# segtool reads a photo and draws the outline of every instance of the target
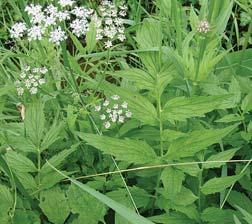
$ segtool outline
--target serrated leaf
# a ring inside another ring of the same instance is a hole
[[[69,177],[65,175],[61,172],[59,170],[55,169],[55,170],[70,181],[76,186],[78,187],[81,193],[85,192],[91,195],[98,200],[112,209],[123,217],[129,221],[133,224],[153,224],[153,222],[152,222],[140,215],[138,215],[126,207],[115,201],[106,196],[84,184]],[[76,196],[78,201],[78,199],[80,196],[81,195],[77,192]],[[79,203],[83,204],[82,201]],[[102,214],[100,213],[99,213],[100,215]]]
[[[242,213],[243,217],[243,219],[247,221],[248,224],[252,224],[252,214],[248,213],[247,211],[242,208],[238,206],[236,206],[238,210]]]
[[[232,122],[243,121],[241,120],[245,119],[237,114],[228,114],[223,117],[215,121],[215,122],[224,123],[228,123]]]
[[[222,210],[218,208],[212,207],[208,207],[210,208],[205,209],[202,214],[201,216],[202,220],[211,224],[221,224],[219,223],[225,224],[229,224],[233,222],[233,211],[231,210]]]
[[[37,169],[31,160],[24,156],[20,153],[18,153],[14,151],[8,151],[5,155],[5,157],[8,163],[12,169],[17,171],[20,172],[37,172]]]
[[[252,92],[247,95],[245,97],[242,102],[241,107],[241,108],[243,111],[245,113],[251,110],[252,110]]]
[[[148,218],[151,220],[157,223],[168,224],[196,224],[196,222],[195,221],[190,219],[184,215],[177,213],[169,213],[171,214],[166,214],[158,215],[150,217]]]
[[[168,167],[164,169],[161,174],[161,179],[163,183],[165,191],[168,197],[169,198],[173,199],[181,190],[182,186],[182,183],[185,177],[184,173],[177,169],[172,167]]]
[[[232,149],[221,152],[216,154],[209,157],[206,162],[211,161],[223,161],[230,160],[235,154],[239,149],[235,148],[236,149]],[[203,166],[204,169],[215,168],[219,167],[225,164],[225,162],[219,162],[221,163],[217,162],[219,163],[204,163]]]
[[[86,192],[84,192],[78,187],[72,184],[69,189],[67,193],[69,201],[69,205],[71,209],[72,213],[80,215],[78,217],[78,222],[76,223],[83,223],[96,224],[100,221],[103,220],[103,216],[106,214],[106,210],[105,206],[92,196]]]
[[[44,127],[45,117],[44,119],[43,107],[44,107],[42,103],[38,102],[37,102],[30,105],[26,108],[26,114],[24,122],[27,134],[30,138],[33,143],[38,147],[40,146],[40,142],[43,137]]]
[[[222,129],[205,129],[198,131],[194,131],[186,134],[185,136],[178,139],[171,143],[171,144],[166,155],[165,154],[165,159],[170,160],[177,158],[180,158],[193,156],[198,152],[214,144],[219,142],[219,141],[233,130],[237,125],[233,125]]]
[[[132,163],[140,164],[149,163],[154,161],[158,158],[157,157],[154,151],[146,142],[142,141],[126,139],[127,140],[112,138],[113,137],[101,136],[95,134],[83,133],[78,132],[78,136],[84,140],[90,145],[102,151],[106,154],[110,154],[116,157],[116,159],[126,161]]]
[[[224,101],[225,100],[231,96],[229,95],[221,95],[219,96],[197,96],[189,98],[181,97],[176,97],[168,101],[164,107],[162,115],[163,120],[179,120],[183,121],[188,118],[197,117],[204,117],[205,114],[213,110],[218,108]]]
[[[232,207],[236,208],[234,207],[238,206],[242,208],[248,212],[252,214],[252,202],[250,198],[248,197],[243,193],[238,192],[233,190],[229,195],[228,199],[227,197],[227,201]]]
[[[56,224],[60,224],[64,223],[70,212],[70,208],[69,208],[66,196],[64,191],[59,188],[53,188],[51,189],[46,191],[42,191],[40,195],[40,201],[39,205],[42,210],[43,210],[44,214],[48,217],[49,221]]]
[[[215,193],[220,192],[231,186],[234,183],[239,180],[242,176],[243,175],[233,175],[235,176],[221,177],[217,178],[213,178],[206,182],[201,188],[202,193],[204,193],[206,195]]]
[[[13,205],[13,198],[11,194],[10,190],[7,186],[3,185],[0,184],[0,223],[2,224],[6,223],[6,224],[10,223],[11,218],[10,220],[9,212]]]
[[[61,137],[59,135],[63,127],[63,122],[59,123],[55,122],[53,124],[43,138],[43,140],[41,144],[41,148],[40,150],[41,152],[46,149],[50,146]]]
[[[51,158],[48,160],[50,164],[54,166],[55,167],[59,167],[62,163],[69,155],[75,151],[76,151],[77,147],[76,145],[75,145],[70,148],[72,149],[66,149],[55,155]],[[52,171],[51,167],[47,164],[49,163],[45,163],[42,167],[41,169],[41,173],[47,173]]]

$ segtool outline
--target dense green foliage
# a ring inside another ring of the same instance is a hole
[[[30,40],[29,32],[15,40],[11,27],[18,21],[30,25],[26,5],[38,3],[45,6],[52,2],[57,5],[59,1],[1,0],[0,5],[1,16],[0,44],[0,224],[154,224],[244,224],[252,224],[252,182],[251,178],[252,144],[252,52],[252,0],[158,0],[154,1],[126,0],[127,14],[122,21],[126,39],[122,36],[110,43],[104,41],[108,36],[97,38],[100,28],[93,18],[87,20],[89,28],[84,35],[76,35],[69,22],[61,21],[60,26],[67,36],[58,43],[53,37]],[[79,0],[77,5],[88,7],[99,14],[101,1]],[[114,0],[115,7],[120,7],[121,1]]]

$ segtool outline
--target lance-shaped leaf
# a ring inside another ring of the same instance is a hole
[[[110,154],[114,156],[119,160],[121,160],[133,163],[140,164],[149,163],[154,161],[157,157],[154,151],[146,142],[142,141],[133,140],[125,139],[127,140],[113,138],[111,137],[96,135],[97,134],[82,133],[78,132],[79,137],[86,141],[87,143],[88,144],[102,151],[106,154]]]
[[[162,116],[163,120],[182,120],[182,121],[188,118],[197,117],[204,117],[205,114],[215,109],[218,109],[226,99],[230,98],[230,95],[221,95],[219,96],[197,96],[189,98],[181,97],[177,97],[172,99],[168,101],[164,107]]]
[[[193,156],[198,152],[204,149],[213,144],[217,143],[224,137],[232,131],[237,125],[233,125],[222,129],[215,129],[194,131],[189,133],[184,137],[182,137],[172,142],[165,157],[166,159],[170,160],[180,158]]]
[[[201,190],[205,195],[220,192],[224,190],[229,187],[237,181],[244,175],[240,174],[239,175],[229,176],[227,177],[213,178],[208,181],[202,186]]]

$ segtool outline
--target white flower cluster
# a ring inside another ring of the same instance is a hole
[[[104,0],[99,8],[100,16],[94,15],[93,18],[92,18],[96,26],[97,30],[96,39],[100,40],[104,38],[106,39],[105,46],[105,48],[109,48],[113,46],[113,41],[118,40],[122,42],[126,39],[125,34],[125,28],[123,24],[123,20],[122,18],[126,16],[126,14],[127,6],[123,5],[122,5],[118,7],[113,3],[109,1],[105,0]]]
[[[15,82],[15,83],[19,97],[23,95],[25,90],[27,89],[30,93],[31,94],[36,94],[38,91],[38,87],[44,84],[45,83],[45,79],[42,77],[48,72],[47,68],[43,67],[40,68],[36,67],[32,69],[28,66],[25,66],[20,75],[20,79]]]
[[[126,101],[122,102],[120,102],[120,97],[117,95],[113,95],[112,97],[111,95],[111,100],[106,99],[102,104],[98,105],[95,106],[95,111],[100,113],[100,119],[103,123],[103,124],[106,129],[110,128],[111,124],[114,123],[124,123],[126,119],[131,117],[132,116],[132,112],[128,109],[128,104]]]
[[[197,26],[197,31],[201,33],[208,33],[210,30],[210,26],[207,20],[202,20],[201,22],[200,20],[198,27]]]
[[[65,31],[61,29],[62,22],[67,21],[74,19],[70,23],[70,27],[73,33],[78,37],[85,34],[87,32],[89,23],[88,18],[90,19],[93,10],[82,7],[74,6],[75,1],[71,0],[59,0],[58,5],[49,4],[48,6],[43,8],[40,4],[31,4],[25,7],[25,12],[28,14],[31,26],[23,22],[18,22],[14,24],[10,30],[10,34],[12,38],[21,38],[25,35],[27,35],[29,41],[40,40],[45,37],[49,39],[49,41],[57,45],[59,45],[61,41],[66,40],[67,36]]]

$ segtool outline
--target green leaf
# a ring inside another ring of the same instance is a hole
[[[58,170],[54,168],[59,173],[70,181],[79,188],[80,192],[85,192],[91,195],[95,198],[109,207],[133,224],[154,224],[154,223],[139,215],[138,215],[134,212],[126,207],[115,201],[97,191],[96,191],[88,186],[65,175],[61,172]],[[81,194],[76,193],[78,194],[75,195],[76,199],[77,202]],[[80,204],[83,205],[83,201],[82,200],[78,203],[82,203]],[[98,214],[101,214],[101,211],[99,211]]]
[[[96,29],[95,24],[96,23],[92,22],[89,24],[89,28],[86,34],[86,45],[88,46],[86,46],[88,53],[91,53],[94,49],[96,45],[97,42],[96,37]]]
[[[44,213],[48,218],[50,222],[57,224],[61,224],[64,223],[70,212],[70,208],[69,208],[67,199],[64,191],[57,187],[46,191],[42,191],[40,195],[40,201],[39,205]]]
[[[149,218],[151,220],[157,223],[168,224],[196,224],[196,222],[188,218],[184,215],[177,213],[172,213],[168,214],[165,214],[153,216]]]
[[[241,108],[243,111],[245,113],[251,110],[252,110],[252,92],[247,95],[246,96],[243,100],[242,103]]]
[[[44,127],[45,117],[44,119],[43,107],[42,103],[38,102],[32,104],[27,107],[26,112],[25,121],[24,121],[27,134],[30,138],[33,143],[38,147],[40,146],[40,142],[43,137]]]
[[[40,150],[41,152],[46,149],[50,146],[56,141],[61,138],[60,137],[59,134],[63,127],[63,122],[59,123],[59,124],[56,122],[54,122],[52,126],[51,126],[49,130],[45,135],[41,144],[41,148]]]
[[[102,204],[96,199],[85,191],[83,193],[82,189],[72,184],[69,189],[67,195],[68,195],[69,205],[73,214],[79,214],[78,219],[78,223],[85,223],[96,224],[100,221],[103,220],[103,216],[106,214],[106,210],[104,205]]]
[[[243,176],[241,175],[236,175],[232,176],[216,178],[213,178],[206,182],[201,188],[201,190],[205,195],[220,192],[224,190],[233,184],[237,181]]]
[[[129,190],[132,196],[137,207],[138,208],[143,207],[143,208],[147,206],[150,201],[150,200],[149,196],[145,190],[139,188],[134,186],[135,187],[129,187]],[[127,207],[132,209],[134,212],[134,207],[130,198],[129,199],[129,194],[125,188],[120,188],[120,189],[107,193],[107,196],[114,200],[119,202],[123,205]],[[130,223],[117,213],[115,215],[115,223],[118,224],[126,224]]]
[[[235,214],[234,217],[235,224],[242,224],[239,220]]]
[[[13,198],[10,192],[9,188],[4,185],[1,185],[0,183],[0,223],[3,224],[8,224],[10,220],[9,212],[13,205]]]
[[[211,156],[207,159],[207,162],[210,161],[223,161],[230,160],[235,154],[239,149],[235,148],[236,149],[232,149],[221,152]],[[215,168],[217,168],[227,163],[223,162],[217,162],[219,163],[204,163],[203,166],[204,169]]]
[[[110,137],[104,136],[100,136],[95,134],[83,133],[78,132],[78,136],[84,140],[90,145],[102,151],[106,154],[110,154],[116,157],[116,159],[126,161],[132,163],[141,164],[154,162],[157,158],[157,157],[154,151],[146,142],[142,141],[126,139],[127,140],[118,139]]]
[[[165,191],[168,197],[169,198],[173,199],[181,190],[182,186],[182,183],[185,177],[184,173],[177,169],[172,167],[168,167],[164,169],[161,174],[161,179],[163,183]]]
[[[231,206],[235,208],[235,206],[238,206],[242,208],[248,212],[252,214],[252,203],[251,199],[244,194],[245,193],[241,193],[237,191],[232,190],[227,200],[227,201]]]
[[[236,206],[238,210],[242,213],[243,217],[243,219],[247,221],[248,224],[252,224],[252,214],[248,213],[247,211],[242,208],[238,206]]]
[[[20,172],[37,172],[37,169],[31,160],[19,153],[12,151],[8,151],[5,155],[5,157],[10,167],[14,170]]]
[[[22,223],[29,224],[41,224],[41,219],[40,221],[39,213],[37,211],[21,210],[17,210],[16,208],[13,220],[13,224],[18,224]]]
[[[208,222],[210,224],[220,224],[220,223],[224,224],[228,224],[233,223],[233,211],[231,210],[222,210],[218,208],[212,207],[208,207],[210,208],[205,209],[202,214],[201,217],[204,222]]]
[[[218,108],[224,101],[225,100],[231,96],[229,95],[221,95],[219,96],[197,96],[189,98],[181,97],[176,97],[168,101],[164,107],[162,117],[164,121],[167,120],[179,120],[183,121],[188,118],[197,117],[204,117],[204,114]]]
[[[223,117],[215,121],[216,122],[223,123],[227,123],[241,121],[243,120],[243,117],[242,117],[237,114],[228,114]]]
[[[205,129],[188,133],[185,136],[178,139],[171,143],[171,144],[166,155],[165,154],[165,159],[170,160],[178,158],[188,157],[193,156],[198,152],[214,144],[219,142],[219,141],[233,130],[237,125],[233,125],[222,129]]]
[[[77,149],[77,145],[74,145],[70,148],[72,149],[67,149],[62,151],[59,153],[55,155],[51,158],[49,159],[49,163],[51,164],[55,167],[59,167],[66,158]],[[41,173],[47,173],[52,171],[51,167],[48,164],[48,163],[45,163],[41,169]]]

